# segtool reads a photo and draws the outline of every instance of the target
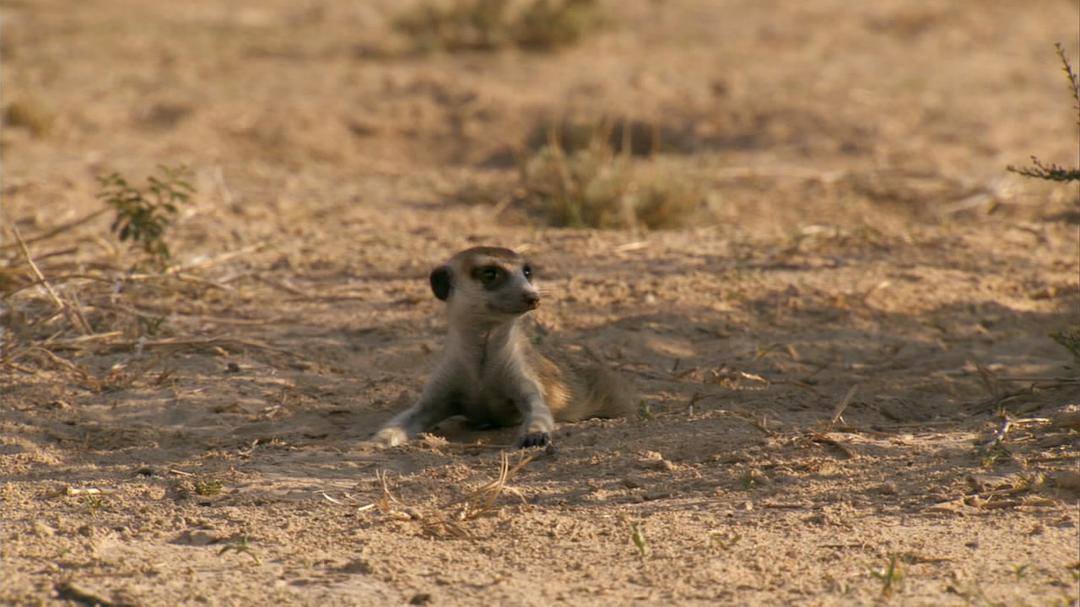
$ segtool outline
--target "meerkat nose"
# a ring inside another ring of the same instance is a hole
[[[523,300],[525,304],[531,308],[537,308],[540,302],[540,297],[537,293],[533,292],[528,292],[523,294]]]

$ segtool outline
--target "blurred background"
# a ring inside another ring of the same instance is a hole
[[[1004,173],[1006,164],[1025,164],[1031,154],[1066,165],[1076,157],[1075,116],[1053,44],[1060,41],[1075,65],[1077,1],[981,3],[884,1],[871,3],[690,0],[607,2],[598,0],[240,1],[8,0],[2,3],[4,205],[11,218],[32,223],[40,212],[55,220],[88,203],[100,174],[116,171],[135,177],[162,165],[188,164],[198,176],[202,210],[230,226],[269,211],[278,227],[248,227],[256,232],[291,225],[290,215],[346,203],[493,204],[503,222],[614,227],[667,227],[706,222],[784,233],[806,221],[886,223],[898,215],[928,221],[994,211],[1032,218],[1069,208],[1061,189],[1044,190]],[[563,163],[574,170],[579,202],[551,182]],[[554,141],[569,154],[564,160],[550,158]],[[215,220],[200,227],[210,231],[223,227]]]

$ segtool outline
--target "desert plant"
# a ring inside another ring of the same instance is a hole
[[[595,0],[534,0],[520,13],[513,27],[514,41],[519,47],[537,50],[547,50],[576,43],[587,33],[604,24]]]
[[[1007,170],[1026,177],[1062,183],[1080,182],[1080,167],[1069,169],[1053,163],[1043,163],[1034,154],[1031,158],[1032,164],[1026,167],[1006,166]],[[1080,79],[1073,70],[1063,47],[1060,43],[1055,43],[1055,48],[1062,65],[1074,103],[1074,109],[1077,113],[1077,134],[1080,134]],[[1080,324],[1050,335],[1054,340],[1068,350],[1076,359],[1080,361]]]
[[[539,118],[526,137],[525,146],[529,151],[535,151],[548,144],[553,132],[562,148],[570,152],[588,148],[598,129],[603,129],[608,135],[609,145],[618,152],[626,154],[627,148],[632,156],[648,157],[662,152],[676,150],[683,152],[692,151],[694,136],[688,127],[667,125],[650,119],[597,117],[586,113],[559,117],[545,116]]]
[[[640,558],[644,559],[650,555],[651,551],[646,539],[640,523],[633,521],[629,522],[630,532],[630,539],[637,549]]]
[[[568,153],[555,138],[522,163],[520,173],[522,198],[530,211],[542,216],[552,225],[564,227],[622,228],[643,227],[656,229],[678,227],[686,223],[701,206],[704,197],[695,188],[657,168],[654,159],[635,161],[630,157],[628,146],[623,146],[623,153],[617,153],[602,128],[596,130],[588,147]]]
[[[885,566],[878,568],[870,568],[870,575],[882,582],[882,588],[881,592],[883,597],[890,597],[897,591],[904,577],[904,573],[901,560],[899,555],[893,554]]]
[[[533,0],[515,10],[510,0],[457,0],[447,3],[437,3],[431,0],[424,0],[412,9],[401,14],[393,21],[393,27],[409,39],[417,50],[428,52],[437,50],[456,51],[489,51],[508,46],[537,50],[546,50],[575,43],[585,34],[602,23],[596,0]]]
[[[47,134],[51,130],[53,122],[53,115],[40,103],[34,100],[26,99],[18,99],[8,104],[3,113],[3,123],[8,126],[27,129],[34,137],[41,137]]]
[[[123,241],[130,240],[140,245],[152,262],[160,267],[164,267],[172,256],[164,239],[165,231],[178,213],[178,205],[188,202],[195,191],[189,180],[191,176],[190,170],[183,166],[170,167],[162,164],[159,168],[161,177],[152,175],[148,177],[146,187],[141,189],[130,184],[126,179],[116,172],[98,178],[100,188],[97,197],[113,208],[117,214],[110,228]]]
[[[1070,352],[1079,363],[1080,361],[1080,324],[1073,326],[1051,334],[1050,337]]]
[[[96,515],[105,505],[105,498],[99,494],[89,494],[84,497],[82,501],[90,515]]]
[[[235,552],[238,554],[246,554],[253,560],[256,565],[260,565],[262,562],[251,545],[247,535],[241,535],[240,537],[227,543],[219,550],[218,555],[221,556],[229,552]]]
[[[638,408],[638,417],[643,421],[650,421],[654,419],[655,415],[649,402],[645,400],[640,400]]]
[[[195,481],[194,486],[195,493],[200,496],[208,497],[220,494],[223,488],[223,485],[222,481],[215,479],[201,479]]]
[[[1031,156],[1032,165],[1025,167],[1006,166],[1007,170],[1027,177],[1058,182],[1080,182],[1080,168],[1066,168],[1053,163],[1044,163],[1035,156]],[[1066,75],[1071,94],[1075,103],[1074,108],[1077,113],[1077,128],[1080,129],[1080,79],[1071,67],[1063,47],[1060,43],[1054,43],[1057,53],[1063,65],[1063,70]]]
[[[410,11],[401,14],[393,21],[393,27],[411,40],[416,48],[422,51],[445,50],[451,51],[464,50],[491,50],[505,45],[508,41],[506,18],[507,0],[473,0],[469,2],[460,2],[446,6],[440,6],[430,2],[422,2]]]

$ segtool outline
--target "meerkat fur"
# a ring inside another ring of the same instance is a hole
[[[525,315],[539,306],[540,298],[529,262],[513,250],[495,247],[475,247],[460,252],[432,271],[429,278],[434,295],[447,304],[448,328],[444,351],[416,403],[387,422],[372,438],[379,444],[395,446],[453,416],[462,415],[478,426],[520,426],[518,447],[549,445],[556,421],[573,421],[594,417],[620,417],[632,410],[634,397],[630,389],[594,357],[574,357],[571,353],[534,342],[526,326]]]

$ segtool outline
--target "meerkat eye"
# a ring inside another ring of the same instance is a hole
[[[531,280],[533,273],[533,271],[530,265],[527,264],[523,266],[522,271],[525,278]]]
[[[485,284],[491,283],[497,279],[499,275],[499,269],[493,266],[487,266],[480,269],[478,273],[478,276],[481,282]]]

